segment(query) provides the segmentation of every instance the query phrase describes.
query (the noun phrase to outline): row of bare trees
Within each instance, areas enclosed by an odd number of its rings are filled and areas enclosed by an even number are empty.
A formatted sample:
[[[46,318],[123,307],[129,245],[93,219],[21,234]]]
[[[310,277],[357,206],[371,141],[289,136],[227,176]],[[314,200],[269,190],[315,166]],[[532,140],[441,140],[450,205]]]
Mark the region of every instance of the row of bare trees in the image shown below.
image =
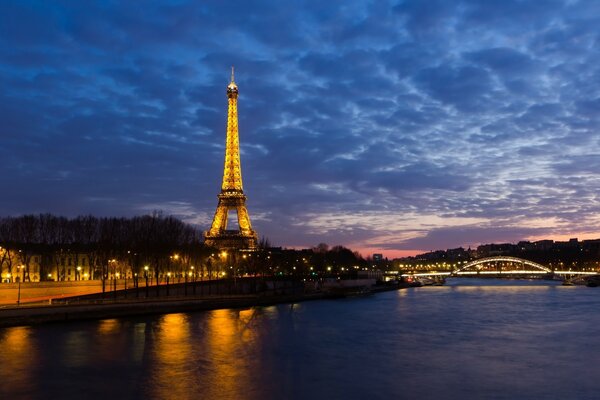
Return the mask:
[[[168,275],[174,278],[201,277],[213,278],[249,275],[308,276],[347,273],[370,265],[359,254],[341,246],[330,247],[324,243],[310,249],[296,250],[272,248],[267,239],[261,240],[259,251],[249,252],[225,252],[203,245],[201,232],[195,227],[170,216],[156,212],[150,215],[126,218],[83,216],[68,218],[47,214],[0,218],[0,271],[4,275],[18,276],[25,281],[32,280],[31,265],[39,266],[38,276],[39,280],[102,279],[131,276],[142,277],[153,276],[157,282]]]
[[[160,213],[149,215],[127,218],[83,216],[71,219],[50,214],[30,215],[0,218],[0,268],[3,272],[20,274],[25,281],[30,280],[30,269],[33,257],[39,257],[40,275],[42,280],[52,276],[52,280],[66,280],[64,259],[66,255],[74,259],[73,266],[78,265],[81,258],[85,256],[86,262],[79,274],[85,274],[91,279],[103,279],[111,272],[111,261],[117,260],[126,265],[135,273],[151,271],[158,277],[163,271],[174,265],[173,254],[177,254],[177,265],[197,263],[199,266],[214,249],[208,249],[202,244],[200,232],[194,227],[171,216],[165,216]],[[57,276],[52,275],[53,270]]]

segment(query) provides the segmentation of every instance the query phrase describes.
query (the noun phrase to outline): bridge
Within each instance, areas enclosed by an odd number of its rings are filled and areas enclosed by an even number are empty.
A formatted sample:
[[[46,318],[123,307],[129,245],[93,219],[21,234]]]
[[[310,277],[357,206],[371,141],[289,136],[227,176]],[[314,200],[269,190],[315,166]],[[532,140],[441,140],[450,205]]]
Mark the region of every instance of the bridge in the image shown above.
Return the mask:
[[[554,270],[543,265],[532,261],[516,257],[504,256],[494,256],[471,261],[451,271],[436,271],[417,273],[405,273],[400,275],[403,277],[436,277],[434,276],[448,277],[469,276],[467,277],[486,276],[508,277],[523,276],[529,277],[536,276],[557,276],[563,279],[573,278],[577,276],[596,275],[600,272],[588,271]]]

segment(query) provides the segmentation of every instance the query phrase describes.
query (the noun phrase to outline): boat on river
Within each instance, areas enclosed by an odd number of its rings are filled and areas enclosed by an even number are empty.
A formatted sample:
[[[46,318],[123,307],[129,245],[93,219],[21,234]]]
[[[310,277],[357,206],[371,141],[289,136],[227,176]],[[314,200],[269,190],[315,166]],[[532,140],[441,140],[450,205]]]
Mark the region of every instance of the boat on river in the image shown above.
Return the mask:
[[[441,277],[421,277],[419,280],[422,286],[443,286],[445,283],[445,278]]]
[[[600,274],[596,275],[586,276],[581,276],[577,277],[563,281],[562,285],[567,286],[575,286],[577,285],[582,286],[595,287],[600,286]]]

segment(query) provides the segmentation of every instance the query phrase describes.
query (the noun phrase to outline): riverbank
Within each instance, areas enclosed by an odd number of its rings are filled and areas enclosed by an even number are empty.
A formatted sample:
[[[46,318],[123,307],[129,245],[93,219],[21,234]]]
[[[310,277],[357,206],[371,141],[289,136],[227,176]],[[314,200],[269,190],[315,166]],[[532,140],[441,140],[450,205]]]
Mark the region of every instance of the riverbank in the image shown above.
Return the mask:
[[[152,299],[132,300],[124,300],[113,302],[106,302],[99,304],[76,304],[29,306],[24,306],[0,309],[0,327],[40,324],[44,323],[74,321],[125,317],[142,315],[211,310],[225,308],[243,308],[257,306],[266,306],[278,304],[321,299],[327,297],[322,293],[312,293],[314,294],[262,296],[258,295],[241,295],[224,297]]]
[[[267,306],[285,303],[293,303],[339,297],[325,292],[313,292],[311,293],[281,294],[263,294],[192,297],[145,298],[135,299],[101,300],[64,304],[26,305],[0,309],[0,327],[30,325],[111,318],[115,318],[157,314],[175,313],[195,311],[203,311],[230,308],[243,308]],[[405,286],[386,286],[374,288],[373,293],[390,290],[397,290]]]

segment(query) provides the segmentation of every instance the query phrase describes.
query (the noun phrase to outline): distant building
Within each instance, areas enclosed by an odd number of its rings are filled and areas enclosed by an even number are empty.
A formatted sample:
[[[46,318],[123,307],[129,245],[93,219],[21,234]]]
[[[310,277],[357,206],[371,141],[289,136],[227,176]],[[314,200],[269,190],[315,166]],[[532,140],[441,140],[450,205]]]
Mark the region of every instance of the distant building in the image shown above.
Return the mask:
[[[47,255],[26,253],[22,251],[10,250],[0,247],[0,268],[1,282],[5,283],[24,282],[88,280],[93,278],[95,268],[90,262],[90,255],[83,253],[58,251]],[[131,277],[131,272],[126,276]]]
[[[535,247],[536,250],[543,250],[541,251],[550,250],[554,245],[554,241],[552,240],[540,240],[533,243]]]
[[[41,255],[32,255],[14,251],[8,251],[4,248],[0,247],[0,264],[1,282],[5,283],[20,282],[36,282],[40,281],[41,261]]]
[[[526,251],[535,250],[535,244],[528,241],[520,241],[517,245],[520,251]]]
[[[569,241],[561,242],[558,241],[553,243],[556,248],[566,248],[568,249],[573,248],[577,248],[579,247],[579,243],[577,238],[571,238]]]
[[[451,249],[446,250],[446,254],[448,259],[453,259],[451,260],[460,259],[464,259],[469,258],[469,254],[464,248],[460,247],[459,248]]]
[[[478,246],[477,253],[478,257],[485,257],[510,254],[519,248],[515,245],[510,243],[503,243],[501,244],[487,244]]]

